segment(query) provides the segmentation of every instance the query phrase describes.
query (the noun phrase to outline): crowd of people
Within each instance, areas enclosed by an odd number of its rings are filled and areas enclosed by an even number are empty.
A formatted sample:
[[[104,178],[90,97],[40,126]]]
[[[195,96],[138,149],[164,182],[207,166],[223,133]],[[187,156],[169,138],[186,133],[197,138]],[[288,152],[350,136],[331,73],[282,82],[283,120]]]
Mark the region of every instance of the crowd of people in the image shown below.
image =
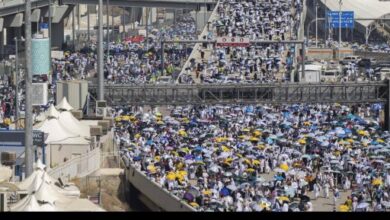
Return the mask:
[[[318,198],[333,199],[336,211],[360,211],[369,210],[382,211],[389,208],[390,171],[389,154],[390,133],[381,129],[380,114],[382,105],[359,105],[348,107],[337,104],[331,105],[314,105],[252,106],[230,105],[174,107],[169,114],[162,114],[158,110],[145,112],[139,109],[125,108],[115,108],[115,139],[121,150],[121,155],[127,166],[134,166],[158,184],[196,209],[202,211],[315,211],[320,209],[312,204]],[[336,207],[336,202],[344,191],[350,195],[343,205]]]
[[[248,47],[220,47],[212,49],[209,56],[204,56],[209,47],[205,43],[200,50],[201,57],[188,67],[187,75],[195,71],[195,77],[203,83],[271,82],[288,79],[289,73],[292,69],[294,52],[295,45],[281,44],[255,44]],[[272,0],[264,0],[258,1],[250,0],[246,1],[228,0],[221,0],[218,5],[216,12],[217,14],[216,19],[212,21],[209,34],[203,38],[211,40],[217,37],[227,36],[230,37],[243,37],[253,40],[290,40],[297,39],[297,35],[300,22],[300,18],[303,5],[301,1],[284,0],[280,1]],[[277,77],[278,74],[283,77]]]
[[[173,79],[177,77],[179,71],[176,69],[180,68],[192,50],[192,45],[172,44],[165,44],[164,49],[164,73],[161,72],[161,39],[170,40],[190,40],[196,38],[196,32],[195,21],[187,12],[175,19],[175,23],[168,26],[164,26],[159,30],[152,27],[148,27],[148,38],[144,37],[136,41],[128,40],[125,39],[121,42],[110,42],[108,46],[111,54],[107,57],[105,53],[104,72],[105,79],[107,83],[118,84],[130,84],[151,83],[156,82],[159,77],[164,75],[171,76]],[[53,75],[55,80],[64,79],[84,78],[91,77],[89,73],[96,73],[97,65],[97,60],[96,45],[93,44],[89,46],[95,49],[84,49],[81,51],[66,54],[65,59],[58,59],[53,61]]]

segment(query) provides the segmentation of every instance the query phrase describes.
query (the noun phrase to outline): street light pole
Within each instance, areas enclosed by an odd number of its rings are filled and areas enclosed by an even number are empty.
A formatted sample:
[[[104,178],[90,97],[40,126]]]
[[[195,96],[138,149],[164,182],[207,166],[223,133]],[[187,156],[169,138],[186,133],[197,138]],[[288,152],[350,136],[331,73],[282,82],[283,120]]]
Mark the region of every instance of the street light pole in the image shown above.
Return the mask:
[[[98,100],[104,100],[104,82],[103,63],[103,15],[103,0],[99,0],[98,15],[98,95]]]
[[[26,88],[25,95],[25,128],[25,176],[26,178],[32,174],[33,170],[33,139],[32,135],[33,131],[32,98],[32,74],[31,45],[32,41],[31,36],[31,0],[25,0],[25,40],[26,38],[25,49],[26,68],[25,79]]]
[[[15,51],[16,49],[15,56],[15,73],[16,71],[15,78],[15,109],[16,107],[15,114],[15,128],[18,129],[18,123],[19,111],[18,98],[18,94],[19,88],[18,90],[19,84],[19,66],[18,49],[18,39],[19,38],[15,37]]]
[[[316,20],[315,26],[316,30],[316,37],[315,35],[316,39],[315,44],[316,44],[316,48],[318,48],[318,5],[319,7],[317,0],[315,4],[316,10],[315,12]]]
[[[340,50],[341,48],[341,19],[342,13],[341,9],[342,5],[342,0],[339,0],[339,46],[338,57],[340,61],[341,57]]]
[[[106,29],[106,38],[107,54],[107,62],[109,59],[110,48],[109,46],[110,40],[110,36],[109,29],[110,31],[109,25],[110,27],[109,22],[109,0],[106,1],[107,5],[106,12],[107,16],[106,20],[107,24]]]

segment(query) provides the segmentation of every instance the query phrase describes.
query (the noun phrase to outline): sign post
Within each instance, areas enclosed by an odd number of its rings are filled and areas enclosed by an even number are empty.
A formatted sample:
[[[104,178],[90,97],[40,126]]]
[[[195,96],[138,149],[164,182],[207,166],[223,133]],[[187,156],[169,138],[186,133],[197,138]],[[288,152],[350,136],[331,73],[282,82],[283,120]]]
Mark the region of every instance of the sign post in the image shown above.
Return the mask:
[[[218,37],[217,39],[216,46],[223,47],[223,46],[236,47],[248,47],[250,46],[250,42],[249,38],[239,37]]]
[[[341,16],[341,28],[349,28],[353,29],[354,27],[354,20],[355,22],[354,16],[354,12],[352,11],[342,11]],[[327,22],[331,28],[340,28],[340,23],[339,18],[340,16],[339,11],[328,11],[327,16],[328,22]]]

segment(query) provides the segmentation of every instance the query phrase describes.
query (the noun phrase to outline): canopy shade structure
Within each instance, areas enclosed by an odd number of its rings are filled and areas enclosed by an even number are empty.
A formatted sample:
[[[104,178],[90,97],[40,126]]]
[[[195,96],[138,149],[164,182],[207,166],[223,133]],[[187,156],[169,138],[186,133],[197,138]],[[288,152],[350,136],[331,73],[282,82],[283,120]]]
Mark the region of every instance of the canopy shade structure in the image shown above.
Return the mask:
[[[64,111],[60,113],[59,118],[59,122],[64,126],[65,126],[75,133],[80,134],[80,136],[89,138],[90,136],[90,130],[89,126],[83,124],[78,120],[74,117],[72,113],[68,111]]]
[[[343,0],[341,10],[344,11],[354,11],[354,15],[355,19],[359,19],[370,18],[377,19],[382,18],[387,15],[390,15],[390,1],[368,0]],[[335,11],[339,11],[339,0],[321,0],[321,2],[329,8],[329,10]],[[369,26],[376,21],[373,20],[356,20],[356,22],[360,24],[365,28]]]
[[[47,118],[43,123],[36,127],[36,129],[45,133],[48,133],[48,137],[45,142],[47,144],[56,141],[56,142],[65,140],[69,138],[75,137],[79,137],[81,135],[72,132],[62,125],[59,121],[59,120],[53,118],[51,119]]]
[[[51,105],[47,111],[45,112],[45,116],[48,118],[57,118],[61,115],[60,114],[54,106],[55,105]]]
[[[55,107],[59,110],[66,111],[70,111],[74,109],[68,102],[66,97],[64,96],[60,103]]]

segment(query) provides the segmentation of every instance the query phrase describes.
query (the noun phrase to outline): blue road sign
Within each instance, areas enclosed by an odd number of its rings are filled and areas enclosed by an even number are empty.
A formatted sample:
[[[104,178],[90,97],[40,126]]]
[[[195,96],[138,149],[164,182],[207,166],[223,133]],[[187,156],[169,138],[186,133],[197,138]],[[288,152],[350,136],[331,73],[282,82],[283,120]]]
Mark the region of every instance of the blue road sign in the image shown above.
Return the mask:
[[[342,11],[341,14],[341,28],[354,28],[354,12],[352,11]],[[340,26],[339,22],[340,18],[340,14],[339,11],[328,11],[327,15],[328,21],[329,26],[333,28],[339,28]]]

